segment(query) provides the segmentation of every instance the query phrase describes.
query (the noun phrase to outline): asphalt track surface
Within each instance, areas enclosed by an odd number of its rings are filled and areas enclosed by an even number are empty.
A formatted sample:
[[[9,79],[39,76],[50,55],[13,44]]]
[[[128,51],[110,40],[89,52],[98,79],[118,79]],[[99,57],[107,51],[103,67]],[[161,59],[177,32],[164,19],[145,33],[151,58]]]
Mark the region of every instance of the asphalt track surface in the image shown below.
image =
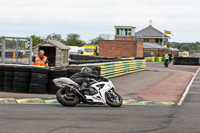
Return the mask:
[[[171,64],[170,62],[169,67],[164,67],[163,62],[147,62],[147,69],[148,67],[155,68],[161,68],[167,70],[174,70],[181,71],[194,72],[195,74],[196,71],[200,66],[188,66],[190,65],[186,66],[176,65],[174,66],[172,62]]]
[[[200,127],[199,125],[200,121],[200,82],[199,84],[200,77],[199,73],[191,87],[182,105],[181,106],[177,105],[172,106],[170,105],[125,105],[119,108],[115,108],[107,106],[93,106],[83,105],[75,107],[64,107],[58,104],[0,104],[0,133],[28,133],[75,133],[79,132],[96,133],[102,133],[106,132],[111,133],[200,133]],[[197,68],[186,68],[170,66],[163,69],[168,69],[195,72]],[[161,62],[160,64],[156,64],[158,68],[163,68]],[[152,64],[148,63],[147,66],[152,68]]]
[[[1,124],[0,133],[10,133],[14,132],[17,133],[75,133],[79,132],[96,133],[102,133],[106,132],[111,133],[194,133],[198,133],[200,130],[199,124],[200,116],[200,103],[187,103],[181,106],[162,106],[158,105],[150,106],[149,105],[143,106],[139,105],[129,106],[123,106],[120,108],[114,108],[106,106],[89,106],[67,107],[63,107],[59,104],[43,105],[39,105],[7,104],[1,104],[0,107],[0,126]]]

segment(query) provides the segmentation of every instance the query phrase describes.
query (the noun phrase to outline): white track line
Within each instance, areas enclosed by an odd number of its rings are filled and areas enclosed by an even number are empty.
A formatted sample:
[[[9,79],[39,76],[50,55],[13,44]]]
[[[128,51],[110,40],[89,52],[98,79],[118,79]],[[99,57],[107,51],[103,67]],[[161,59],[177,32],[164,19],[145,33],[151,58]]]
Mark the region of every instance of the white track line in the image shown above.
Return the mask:
[[[200,70],[200,68],[198,68],[198,69],[193,77],[186,88],[181,98],[177,104],[178,105],[182,105],[183,102],[187,94],[188,93],[193,81],[194,81],[194,80],[196,76]]]

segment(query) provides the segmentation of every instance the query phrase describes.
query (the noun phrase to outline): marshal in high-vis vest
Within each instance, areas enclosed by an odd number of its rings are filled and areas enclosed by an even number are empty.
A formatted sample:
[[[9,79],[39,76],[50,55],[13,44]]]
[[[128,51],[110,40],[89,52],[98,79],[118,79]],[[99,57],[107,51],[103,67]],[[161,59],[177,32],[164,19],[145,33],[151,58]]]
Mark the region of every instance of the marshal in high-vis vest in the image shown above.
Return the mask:
[[[40,50],[38,55],[35,55],[32,60],[32,65],[46,66],[48,66],[48,60],[46,56],[44,56],[44,51],[42,50]]]

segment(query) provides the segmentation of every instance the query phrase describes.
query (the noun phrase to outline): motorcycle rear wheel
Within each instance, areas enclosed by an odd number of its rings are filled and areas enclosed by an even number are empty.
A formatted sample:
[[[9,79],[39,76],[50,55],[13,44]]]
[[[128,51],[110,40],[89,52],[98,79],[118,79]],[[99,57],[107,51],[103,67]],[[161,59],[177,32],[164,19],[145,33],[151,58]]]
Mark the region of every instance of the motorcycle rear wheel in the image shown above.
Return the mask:
[[[123,101],[122,97],[117,93],[116,92],[112,92],[117,96],[118,100],[117,104],[110,96],[109,97],[110,93],[108,91],[105,95],[106,101],[107,104],[112,107],[120,107],[122,105]]]
[[[76,106],[77,105],[79,101],[79,97],[75,94],[74,93],[72,98],[74,99],[69,99],[66,97],[67,91],[64,89],[59,89],[56,94],[56,97],[59,103],[64,106]]]

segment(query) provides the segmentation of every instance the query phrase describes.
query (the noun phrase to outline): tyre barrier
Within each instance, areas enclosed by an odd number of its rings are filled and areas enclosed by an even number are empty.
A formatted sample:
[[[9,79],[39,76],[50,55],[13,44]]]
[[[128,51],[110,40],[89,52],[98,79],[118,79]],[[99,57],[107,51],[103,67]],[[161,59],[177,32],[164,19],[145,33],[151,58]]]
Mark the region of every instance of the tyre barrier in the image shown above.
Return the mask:
[[[69,77],[75,73],[80,72],[82,68],[81,66],[77,66],[57,67],[53,68],[45,67],[34,66],[24,65],[0,65],[0,91],[10,92],[21,93],[26,93],[45,94],[45,93],[52,94],[56,94],[56,93],[59,88],[54,85],[53,80],[54,78],[65,77]],[[100,70],[102,70],[98,67],[92,67],[91,65],[92,72],[93,74],[100,75]]]
[[[113,60],[70,60],[69,62],[70,66],[72,64],[76,64],[77,65],[82,64],[95,63],[108,62],[113,62]]]
[[[56,93],[59,89],[57,86],[56,87],[53,81],[53,79],[63,77],[68,77],[67,70],[66,68],[51,68],[50,70],[49,77],[48,90],[48,94],[56,94]]]
[[[89,55],[75,54],[70,54],[69,58],[71,58],[71,60],[105,60],[114,59],[116,58],[107,57],[99,56]]]
[[[126,61],[135,59],[135,57],[124,57],[120,58],[114,57],[116,58],[108,57],[98,56],[90,55],[74,54],[70,54],[71,61],[70,59],[69,64],[75,64],[77,65],[82,64],[97,63],[111,62]]]
[[[4,65],[4,89],[2,89],[6,92],[12,92],[13,91],[13,87],[14,75],[15,66],[13,65],[8,65],[5,67]]]
[[[42,94],[48,93],[47,92],[47,88],[49,77],[49,68],[36,67],[32,67],[31,70],[32,71],[31,76],[29,87],[29,93]]]
[[[29,91],[29,84],[31,71],[31,67],[19,66],[15,66],[14,71],[15,71],[14,74],[13,90],[13,92],[20,93],[28,93]]]
[[[78,64],[83,64],[96,63],[100,63],[111,62],[126,61],[135,59],[133,58],[123,58],[119,59],[115,58],[114,59],[102,60],[70,60],[69,62],[70,66],[72,64],[80,65]]]
[[[103,76],[107,78],[109,78],[123,75],[127,74],[141,71],[146,70],[146,62],[144,58],[143,60],[139,60],[125,61],[115,62],[103,63],[89,64],[85,64],[81,65],[82,67],[85,66],[93,66],[100,67],[101,69],[101,76]]]
[[[0,66],[0,91],[3,91],[4,87],[4,66]]]
[[[174,65],[195,65],[199,66],[200,64],[200,58],[190,57],[174,57],[173,64]]]
[[[163,62],[164,57],[145,57],[145,60],[148,62]]]
[[[73,74],[81,71],[81,69],[85,66],[67,66],[66,69],[67,67],[68,77],[69,77],[73,75]],[[96,66],[98,67],[94,66],[88,66],[92,71],[93,74],[100,75],[101,73],[101,67]]]

